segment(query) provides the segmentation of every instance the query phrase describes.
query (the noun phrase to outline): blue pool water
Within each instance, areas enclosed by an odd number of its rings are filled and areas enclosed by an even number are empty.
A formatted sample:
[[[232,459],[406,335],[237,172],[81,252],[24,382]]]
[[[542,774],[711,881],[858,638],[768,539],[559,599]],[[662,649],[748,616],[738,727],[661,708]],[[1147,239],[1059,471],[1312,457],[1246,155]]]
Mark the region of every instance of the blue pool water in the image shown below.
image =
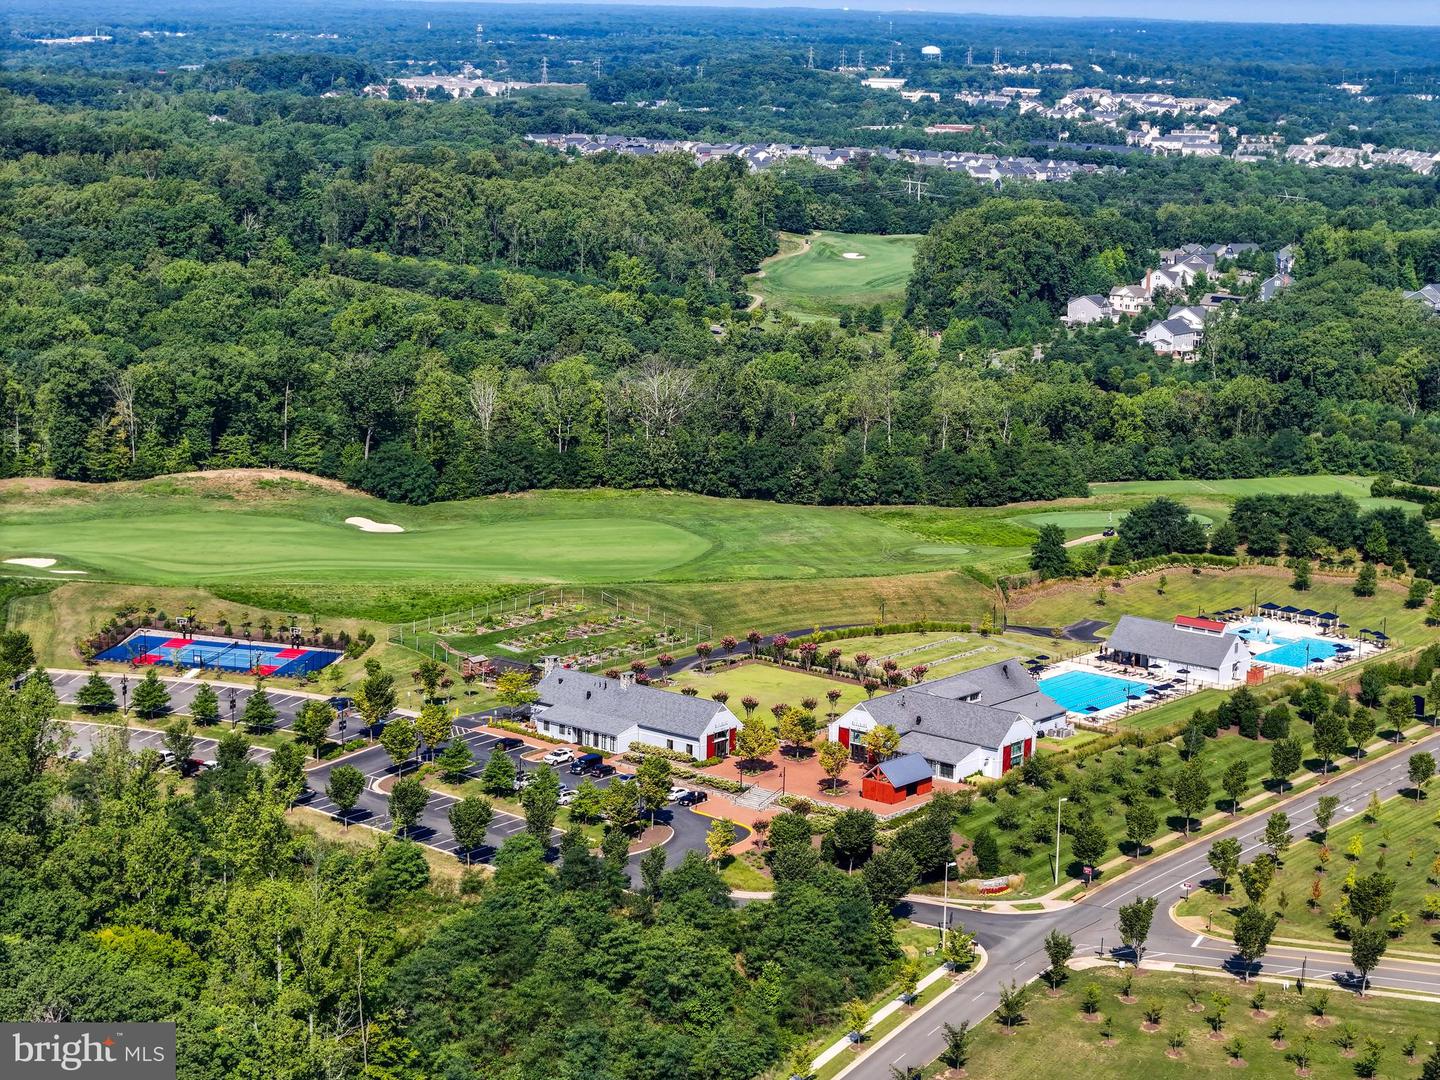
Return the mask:
[[[1328,659],[1336,655],[1337,651],[1334,645],[1324,639],[1309,638],[1293,641],[1285,641],[1274,648],[1256,654],[1257,661],[1299,669],[1306,668],[1315,658]],[[1284,639],[1273,638],[1276,643]]]
[[[1062,674],[1038,680],[1039,688],[1068,711],[1078,713],[1103,710],[1126,702],[1129,694],[1143,695],[1148,688],[1148,684],[1092,672],[1073,670]]]
[[[1337,654],[1336,646],[1326,639],[1314,637],[1283,637],[1255,625],[1245,625],[1226,631],[1241,637],[1257,646],[1271,646],[1255,653],[1257,661],[1304,670],[1314,658],[1329,659]]]
[[[236,672],[253,672],[266,676],[292,676],[321,669],[340,658],[341,653],[333,650],[197,638],[185,639],[163,632],[140,631],[121,643],[99,654],[96,659],[109,662],[129,663],[135,666],[167,665],[207,668]]]

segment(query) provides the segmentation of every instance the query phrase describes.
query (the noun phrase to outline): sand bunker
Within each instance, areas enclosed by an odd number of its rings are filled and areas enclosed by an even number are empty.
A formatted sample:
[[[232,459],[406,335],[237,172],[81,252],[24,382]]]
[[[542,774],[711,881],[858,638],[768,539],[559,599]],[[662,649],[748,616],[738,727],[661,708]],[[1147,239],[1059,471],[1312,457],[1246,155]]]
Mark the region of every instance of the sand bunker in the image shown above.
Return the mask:
[[[406,530],[396,524],[376,522],[366,517],[353,516],[345,519],[345,523],[353,526],[365,532],[382,533],[402,533]]]
[[[54,566],[58,560],[51,558],[23,557],[4,559],[4,563],[42,569]]]
[[[854,260],[864,259],[866,256],[860,253],[854,252],[845,252],[842,254],[842,258]]]
[[[84,575],[88,573],[87,571],[75,569],[53,569],[49,571],[53,574],[64,575]]]

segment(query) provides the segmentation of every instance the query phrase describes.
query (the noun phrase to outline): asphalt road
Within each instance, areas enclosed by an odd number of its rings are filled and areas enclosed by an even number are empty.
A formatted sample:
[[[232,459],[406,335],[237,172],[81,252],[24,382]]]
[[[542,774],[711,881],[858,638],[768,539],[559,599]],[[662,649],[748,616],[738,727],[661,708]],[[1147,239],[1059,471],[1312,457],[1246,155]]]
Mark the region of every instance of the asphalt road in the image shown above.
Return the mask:
[[[846,1080],[890,1080],[892,1066],[925,1066],[943,1050],[942,1024],[981,1021],[995,1008],[999,988],[1013,980],[1024,983],[1047,968],[1043,939],[1054,928],[1072,936],[1077,956],[1102,955],[1130,959],[1119,943],[1117,909],[1137,897],[1156,895],[1160,901],[1143,961],[1218,968],[1240,974],[1241,964],[1228,943],[1183,929],[1170,918],[1167,910],[1185,895],[1187,883],[1194,888],[1213,877],[1205,858],[1211,843],[1226,836],[1240,839],[1246,860],[1259,852],[1267,811],[1206,837],[1203,842],[1149,859],[1142,868],[1111,884],[1097,886],[1080,902],[1064,910],[1033,915],[1006,915],[950,907],[951,925],[962,924],[985,948],[990,958],[985,968],[948,1000],[916,1019],[878,1054],[861,1058]],[[1409,754],[1418,750],[1440,753],[1440,734],[1432,734],[1396,754],[1312,788],[1281,807],[1289,816],[1292,836],[1300,843],[1314,825],[1314,807],[1321,795],[1334,794],[1343,800],[1331,828],[1363,811],[1373,790],[1383,799],[1410,787],[1406,772]],[[1346,953],[1275,945],[1251,973],[1298,979],[1303,969],[1307,984],[1353,989],[1356,980]],[[1392,958],[1369,975],[1372,986],[1440,994],[1440,965]],[[940,902],[913,903],[909,915],[916,921],[938,927],[945,913]]]

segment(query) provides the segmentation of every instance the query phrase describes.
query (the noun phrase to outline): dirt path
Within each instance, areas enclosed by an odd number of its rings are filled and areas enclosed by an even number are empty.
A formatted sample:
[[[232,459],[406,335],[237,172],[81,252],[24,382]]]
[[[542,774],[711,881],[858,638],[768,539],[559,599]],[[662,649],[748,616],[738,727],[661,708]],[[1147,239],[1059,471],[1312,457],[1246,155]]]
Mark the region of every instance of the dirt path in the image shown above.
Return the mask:
[[[1070,548],[1077,547],[1082,545],[1100,540],[1105,538],[1104,533],[1095,533],[1069,540],[1064,542],[1064,548]]]

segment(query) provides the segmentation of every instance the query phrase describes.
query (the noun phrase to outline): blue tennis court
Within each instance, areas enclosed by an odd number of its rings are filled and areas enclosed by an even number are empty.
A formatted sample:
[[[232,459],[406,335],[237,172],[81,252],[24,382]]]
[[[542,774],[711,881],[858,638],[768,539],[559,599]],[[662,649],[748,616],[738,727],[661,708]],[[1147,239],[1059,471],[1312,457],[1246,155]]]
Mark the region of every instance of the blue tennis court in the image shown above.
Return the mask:
[[[1098,712],[1127,702],[1130,695],[1144,695],[1150,684],[1092,672],[1074,670],[1038,680],[1040,690],[1064,707],[1067,711],[1084,714]]]
[[[206,668],[225,671],[254,673],[265,676],[293,676],[321,669],[340,658],[340,651],[231,640],[175,637],[169,634],[139,631],[123,642],[99,654],[96,660],[140,666],[162,665],[186,668]]]

